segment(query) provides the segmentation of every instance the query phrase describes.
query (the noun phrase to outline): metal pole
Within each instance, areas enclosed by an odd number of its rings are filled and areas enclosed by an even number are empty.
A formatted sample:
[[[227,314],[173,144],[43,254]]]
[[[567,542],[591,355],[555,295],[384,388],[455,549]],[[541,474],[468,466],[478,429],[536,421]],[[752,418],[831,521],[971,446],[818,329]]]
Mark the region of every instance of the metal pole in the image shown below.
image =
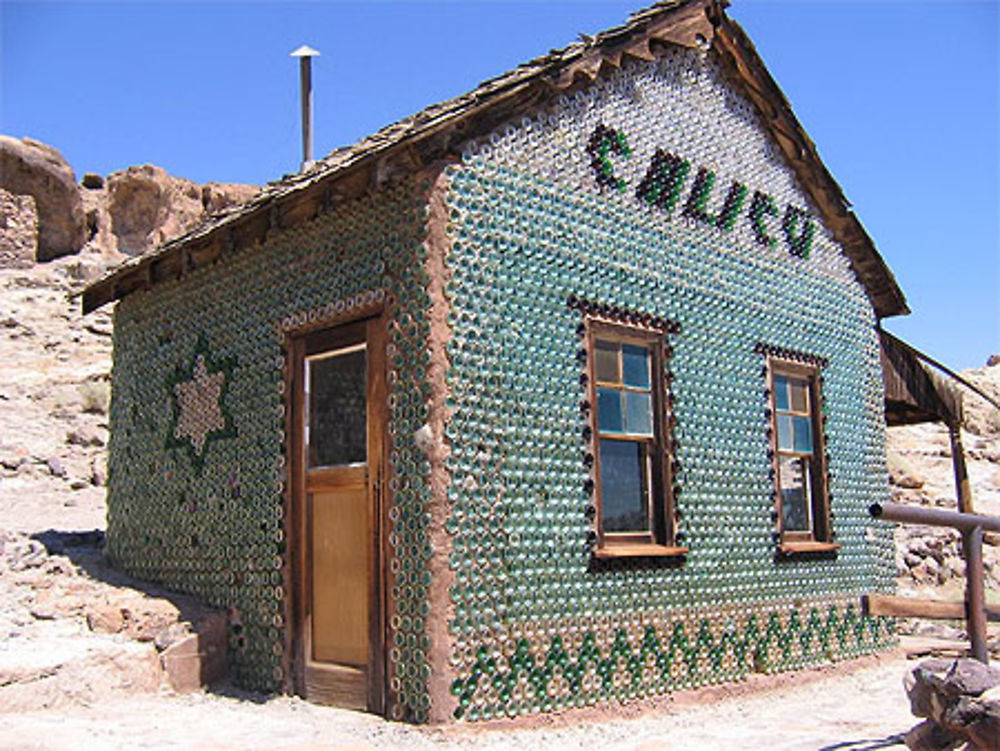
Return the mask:
[[[311,57],[319,56],[319,52],[305,45],[291,53],[291,56],[299,58],[300,64],[301,118],[302,138],[302,159],[301,170],[305,170],[313,164],[313,98],[311,78]]]
[[[985,609],[983,553],[982,549],[983,535],[982,527],[977,526],[963,532],[963,543],[966,565],[966,619],[973,657],[984,664],[988,664],[988,653],[986,640],[987,628]]]
[[[302,126],[302,146],[303,150],[302,163],[303,169],[307,168],[312,162],[313,145],[312,136],[312,100],[311,67],[311,57],[300,57],[301,112]]]
[[[873,517],[896,522],[957,528],[963,534],[963,555],[966,565],[966,598],[965,603],[966,625],[973,657],[984,664],[988,664],[987,636],[983,554],[982,547],[984,529],[1000,530],[1000,518],[974,514],[907,506],[893,503],[880,504],[876,503],[870,506],[869,511]]]
[[[887,521],[934,526],[952,527],[963,532],[969,531],[977,527],[983,530],[1000,531],[1000,518],[938,509],[910,506],[890,502],[881,504],[877,503],[871,505],[869,511],[873,517],[880,518]]]

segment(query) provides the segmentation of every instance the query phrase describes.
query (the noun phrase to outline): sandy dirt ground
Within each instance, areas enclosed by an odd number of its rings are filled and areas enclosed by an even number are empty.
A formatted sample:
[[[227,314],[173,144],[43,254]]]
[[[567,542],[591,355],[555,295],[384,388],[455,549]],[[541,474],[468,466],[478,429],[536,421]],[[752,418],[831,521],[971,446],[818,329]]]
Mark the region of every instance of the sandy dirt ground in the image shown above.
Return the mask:
[[[395,749],[526,749],[636,751],[703,749],[839,750],[903,748],[900,735],[914,725],[901,686],[908,662],[898,654],[803,674],[761,678],[739,686],[685,693],[647,704],[563,714],[541,720],[541,726],[532,728],[507,724],[449,728],[423,728],[393,723],[365,714],[316,706],[288,696],[268,699],[235,692],[118,697],[89,706],[75,706],[0,716],[0,748],[4,751],[79,751],[172,750],[367,751]]]

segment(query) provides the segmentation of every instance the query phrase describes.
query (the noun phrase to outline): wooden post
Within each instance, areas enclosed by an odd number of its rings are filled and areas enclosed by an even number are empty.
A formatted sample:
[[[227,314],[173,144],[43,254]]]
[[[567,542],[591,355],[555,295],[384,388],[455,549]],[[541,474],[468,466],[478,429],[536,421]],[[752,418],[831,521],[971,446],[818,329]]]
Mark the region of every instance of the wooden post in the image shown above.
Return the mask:
[[[948,427],[951,444],[951,451],[954,469],[958,506],[958,511],[966,513],[974,513],[972,493],[967,471],[961,437],[960,422],[949,423]]]
[[[972,648],[973,657],[984,664],[988,664],[988,653],[986,641],[987,630],[985,608],[983,553],[982,549],[983,527],[977,526],[963,532],[963,544],[966,567],[966,621]]]

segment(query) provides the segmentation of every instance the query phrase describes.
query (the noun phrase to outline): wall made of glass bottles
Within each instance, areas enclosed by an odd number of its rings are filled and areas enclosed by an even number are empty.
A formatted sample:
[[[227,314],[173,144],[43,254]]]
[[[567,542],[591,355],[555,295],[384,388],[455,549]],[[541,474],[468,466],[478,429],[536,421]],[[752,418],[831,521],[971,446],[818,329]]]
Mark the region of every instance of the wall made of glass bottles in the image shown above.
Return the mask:
[[[286,542],[284,506],[287,478],[285,462],[285,339],[288,332],[351,315],[351,311],[382,303],[388,308],[388,342],[392,507],[389,535],[393,551],[387,583],[393,605],[390,681],[397,713],[419,719],[426,715],[426,561],[430,553],[425,531],[425,468],[411,436],[426,420],[427,278],[423,268],[424,188],[407,181],[383,192],[338,206],[315,220],[275,234],[264,244],[223,254],[217,264],[125,298],[116,307],[111,421],[108,553],[116,565],[133,574],[200,597],[230,611],[230,665],[239,684],[268,692],[283,686]]]
[[[887,496],[881,382],[873,309],[846,259],[746,101],[728,87],[710,53],[678,49],[656,62],[633,62],[589,88],[518,120],[467,148],[462,164],[449,168],[451,217],[449,370],[450,516],[454,654],[454,715],[468,719],[515,715],[738,678],[751,671],[786,669],[881,648],[892,640],[890,620],[860,614],[859,595],[892,588],[892,540],[887,527],[868,519],[867,507]],[[674,321],[681,329],[670,336],[680,531],[690,552],[680,567],[632,563],[594,569],[588,534],[592,530],[580,381],[580,311],[566,302],[572,296]],[[831,557],[777,559],[762,343],[824,358],[822,373],[832,524],[840,549]]]

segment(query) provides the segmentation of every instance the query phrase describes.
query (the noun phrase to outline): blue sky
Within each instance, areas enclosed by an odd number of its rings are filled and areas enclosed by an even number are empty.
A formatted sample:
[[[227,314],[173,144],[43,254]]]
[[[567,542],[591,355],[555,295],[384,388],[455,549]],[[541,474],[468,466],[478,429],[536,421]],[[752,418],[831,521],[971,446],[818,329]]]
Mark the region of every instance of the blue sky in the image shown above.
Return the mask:
[[[643,2],[325,2],[105,3],[0,1],[0,132],[33,137],[59,147],[77,172],[107,173],[137,163],[153,163],[190,180],[263,183],[295,170],[300,156],[297,64],[287,53],[305,42],[322,52],[314,67],[317,155],[352,141],[430,103],[462,93],[483,80],[575,38],[619,23]],[[1000,259],[998,95],[1000,76],[998,2],[794,2],[783,0],[736,0],[728,13],[744,26],[907,295],[913,315],[886,320],[885,327],[955,368],[981,366],[988,355],[1000,351]]]

